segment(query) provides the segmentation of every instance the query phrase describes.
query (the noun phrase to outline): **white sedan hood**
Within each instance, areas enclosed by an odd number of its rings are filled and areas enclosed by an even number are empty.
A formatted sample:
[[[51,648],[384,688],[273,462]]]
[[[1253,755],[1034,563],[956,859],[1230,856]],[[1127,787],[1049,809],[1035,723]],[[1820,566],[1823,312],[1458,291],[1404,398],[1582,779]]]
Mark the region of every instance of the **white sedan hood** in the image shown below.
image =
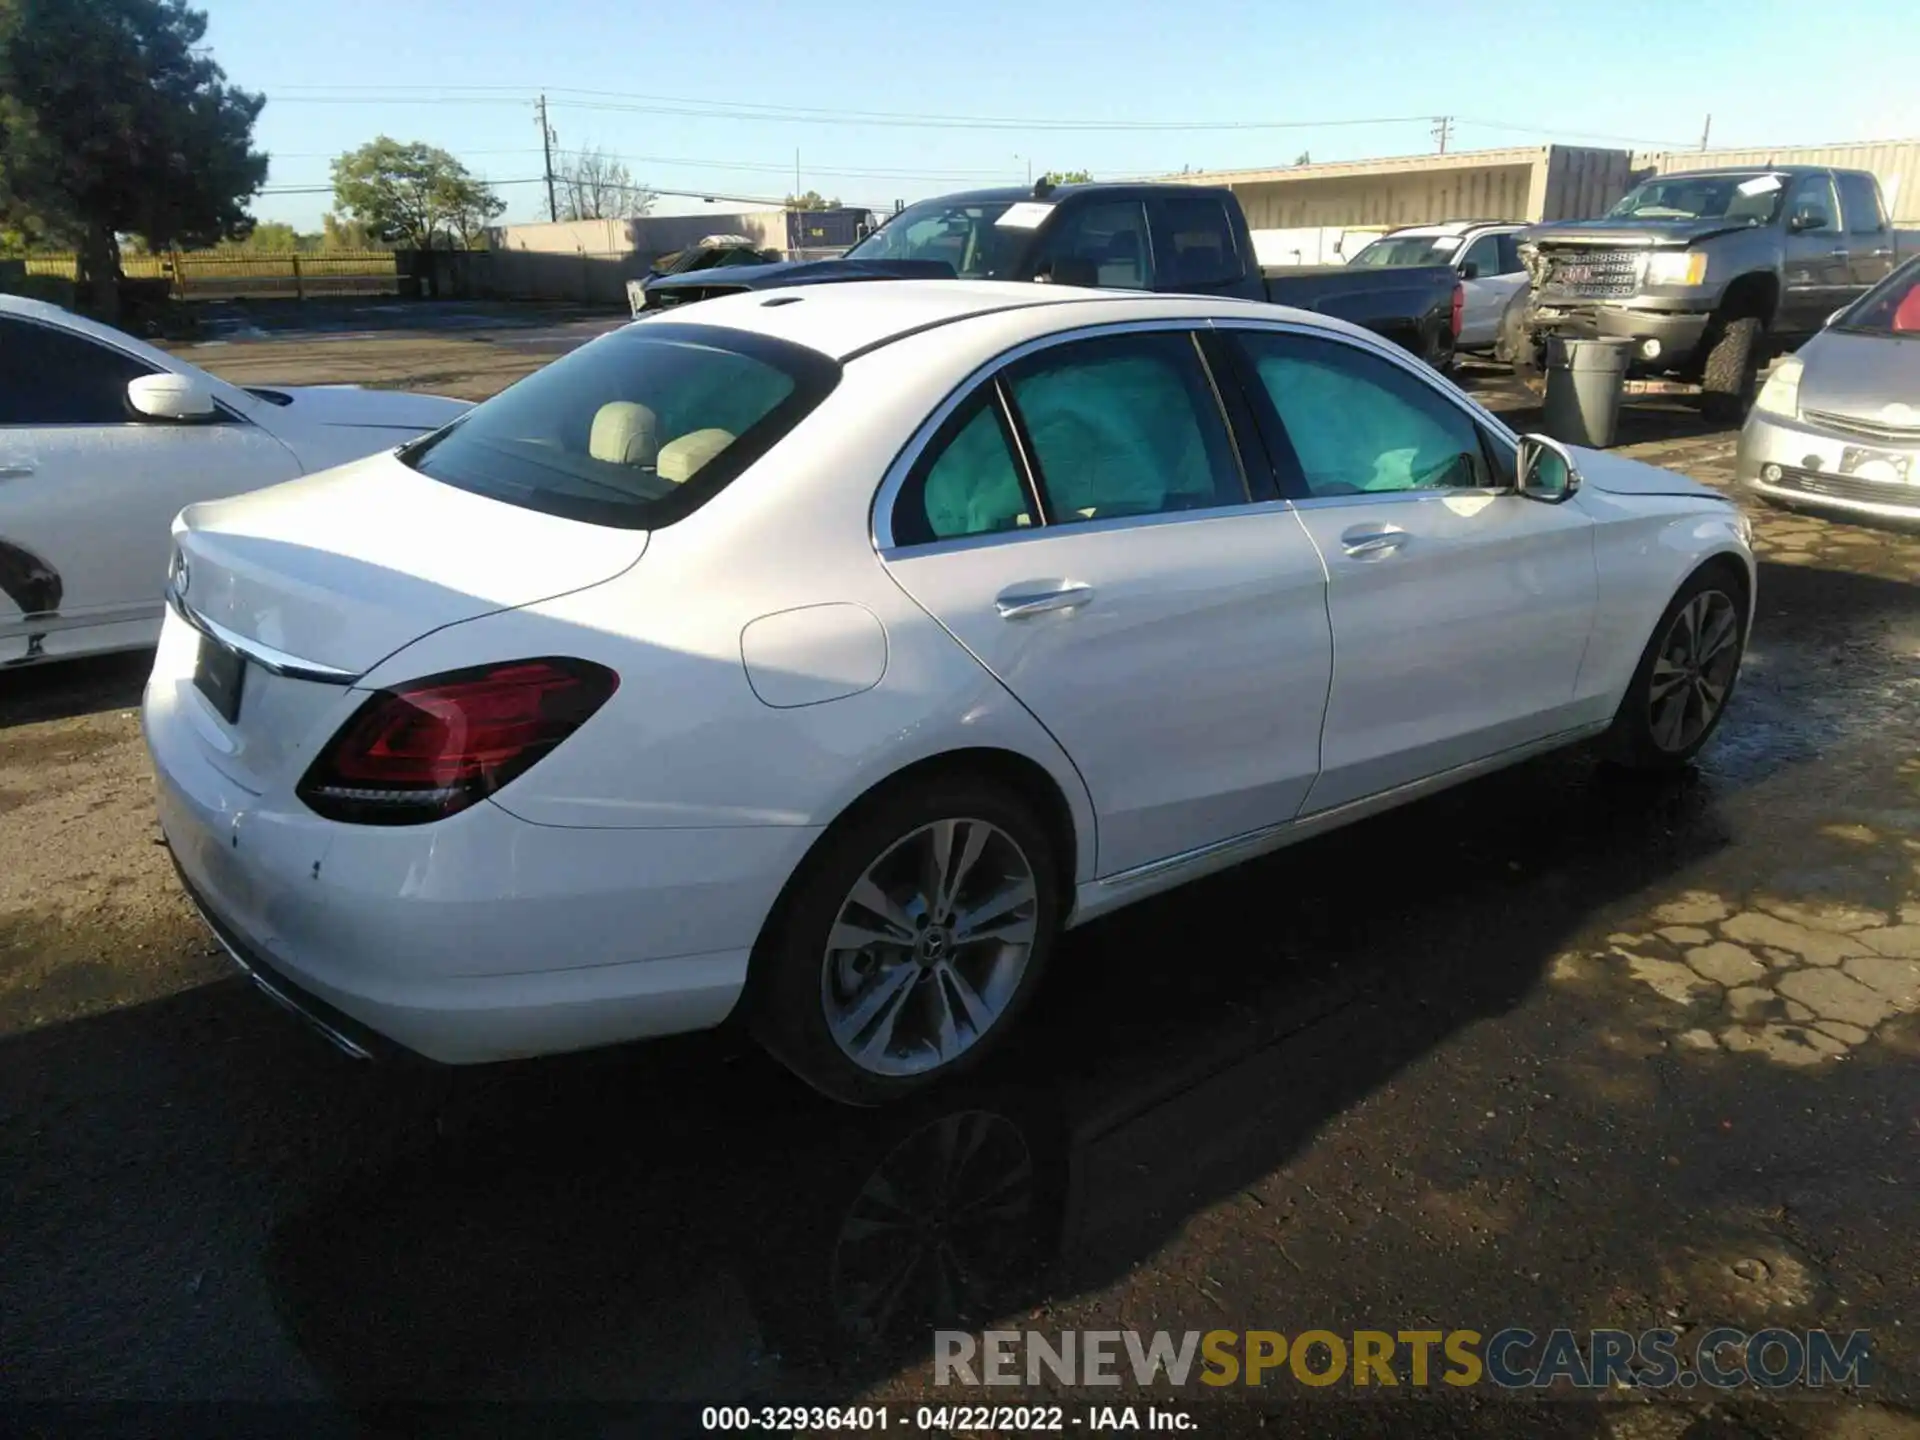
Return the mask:
[[[1603,451],[1569,446],[1582,484],[1610,494],[1627,495],[1695,497],[1726,501],[1730,498],[1723,492],[1681,474]]]
[[[415,434],[439,428],[472,408],[472,402],[447,397],[388,390],[373,390],[351,385],[326,386],[249,386],[249,393],[272,402],[279,413],[299,424],[359,428],[388,428]],[[284,405],[276,397],[286,397]]]

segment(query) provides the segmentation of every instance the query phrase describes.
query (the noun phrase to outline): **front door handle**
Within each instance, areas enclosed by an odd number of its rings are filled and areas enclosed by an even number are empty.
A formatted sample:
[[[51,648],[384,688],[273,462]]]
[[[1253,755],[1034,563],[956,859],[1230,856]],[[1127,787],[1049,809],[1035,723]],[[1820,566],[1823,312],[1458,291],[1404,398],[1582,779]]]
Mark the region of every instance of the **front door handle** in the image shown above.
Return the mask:
[[[36,467],[33,463],[24,461],[0,461],[0,479],[25,478],[33,475],[36,471]]]
[[[1085,583],[1038,581],[1010,587],[995,598],[995,606],[1002,619],[1012,620],[1039,613],[1072,609],[1089,603],[1094,597],[1094,589]]]
[[[1342,534],[1341,543],[1346,554],[1355,558],[1370,558],[1390,554],[1405,544],[1409,537],[1406,531],[1395,525],[1353,527]]]

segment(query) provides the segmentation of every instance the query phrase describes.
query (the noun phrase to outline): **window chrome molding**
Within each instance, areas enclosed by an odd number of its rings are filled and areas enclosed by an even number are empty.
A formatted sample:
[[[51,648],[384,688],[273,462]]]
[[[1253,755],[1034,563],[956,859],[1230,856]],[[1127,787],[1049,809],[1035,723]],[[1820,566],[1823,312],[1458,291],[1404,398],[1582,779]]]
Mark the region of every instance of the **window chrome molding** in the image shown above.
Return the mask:
[[[1029,539],[1051,530],[1085,531],[1095,526],[1114,528],[1150,521],[1188,520],[1225,513],[1241,507],[1219,507],[1056,526],[1043,525],[921,544],[895,545],[891,516],[907,477],[948,418],[974,395],[983,383],[998,383],[1000,373],[1029,356],[1079,341],[1140,333],[1197,331],[1208,327],[1210,320],[1202,315],[1093,323],[1024,341],[976,368],[926,418],[886,471],[875,494],[870,517],[871,539],[883,558],[955,548],[974,548],[978,542],[1001,543]],[[1015,465],[1026,466],[1030,480],[1037,484],[1028,456],[1015,451]],[[1231,422],[1223,413],[1221,423],[1232,437]],[[1203,374],[1210,372],[1202,356]]]

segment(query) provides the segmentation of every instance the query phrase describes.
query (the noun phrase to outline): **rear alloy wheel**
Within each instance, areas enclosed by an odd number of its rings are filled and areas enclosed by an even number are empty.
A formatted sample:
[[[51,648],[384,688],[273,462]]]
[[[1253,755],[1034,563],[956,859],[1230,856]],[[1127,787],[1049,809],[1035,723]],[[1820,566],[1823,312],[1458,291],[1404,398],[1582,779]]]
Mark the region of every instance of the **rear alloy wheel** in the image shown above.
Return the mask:
[[[1667,609],[1644,655],[1603,744],[1610,758],[1637,770],[1677,769],[1691,762],[1718,726],[1737,680],[1744,649],[1744,605],[1740,592],[1716,566],[1691,578]]]
[[[1030,994],[1052,944],[1061,908],[1058,874],[1048,837],[1023,803],[998,788],[942,778],[918,794],[904,789],[883,799],[821,844],[756,954],[751,1013],[762,1042],[800,1076],[833,1099],[874,1105],[903,1096],[976,1063],[1003,1034]]]

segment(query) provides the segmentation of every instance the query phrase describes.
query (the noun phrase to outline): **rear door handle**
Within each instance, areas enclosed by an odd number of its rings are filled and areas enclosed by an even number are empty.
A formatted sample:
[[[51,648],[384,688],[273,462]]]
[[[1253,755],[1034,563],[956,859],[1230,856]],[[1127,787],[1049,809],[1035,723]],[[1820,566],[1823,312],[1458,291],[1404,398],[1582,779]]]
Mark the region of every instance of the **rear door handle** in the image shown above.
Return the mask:
[[[1396,525],[1358,526],[1345,531],[1340,538],[1345,554],[1355,558],[1366,558],[1384,556],[1398,550],[1409,538],[1408,533]]]
[[[1093,587],[1079,582],[1036,581],[1010,587],[996,597],[995,606],[1002,619],[1012,620],[1044,612],[1072,609],[1089,603],[1095,597]]]
[[[30,462],[0,461],[0,479],[23,478],[33,475],[36,471],[36,466]]]

